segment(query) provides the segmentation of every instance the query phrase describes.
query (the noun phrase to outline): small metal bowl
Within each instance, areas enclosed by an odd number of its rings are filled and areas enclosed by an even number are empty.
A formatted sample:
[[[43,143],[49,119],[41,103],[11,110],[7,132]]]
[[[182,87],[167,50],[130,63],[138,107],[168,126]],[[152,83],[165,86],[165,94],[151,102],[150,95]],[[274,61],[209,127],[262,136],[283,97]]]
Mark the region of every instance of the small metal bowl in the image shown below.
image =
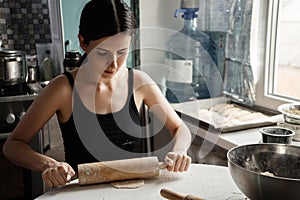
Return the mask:
[[[288,104],[283,104],[278,107],[278,111],[279,111],[283,114],[284,120],[284,121],[289,123],[294,124],[300,125],[300,103],[286,103]]]
[[[291,144],[292,139],[295,134],[295,132],[294,131],[287,128],[281,127],[274,126],[270,127],[265,127],[260,129],[259,131],[262,135],[262,142],[265,143],[278,143],[287,144]]]

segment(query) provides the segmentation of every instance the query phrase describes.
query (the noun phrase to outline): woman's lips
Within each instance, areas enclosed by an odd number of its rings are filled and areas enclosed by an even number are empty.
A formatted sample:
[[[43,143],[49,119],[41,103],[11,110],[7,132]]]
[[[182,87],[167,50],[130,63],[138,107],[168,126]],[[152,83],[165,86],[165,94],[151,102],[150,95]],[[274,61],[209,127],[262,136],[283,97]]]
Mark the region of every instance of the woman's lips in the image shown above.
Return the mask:
[[[105,70],[104,72],[108,74],[113,74],[115,72],[113,71]]]

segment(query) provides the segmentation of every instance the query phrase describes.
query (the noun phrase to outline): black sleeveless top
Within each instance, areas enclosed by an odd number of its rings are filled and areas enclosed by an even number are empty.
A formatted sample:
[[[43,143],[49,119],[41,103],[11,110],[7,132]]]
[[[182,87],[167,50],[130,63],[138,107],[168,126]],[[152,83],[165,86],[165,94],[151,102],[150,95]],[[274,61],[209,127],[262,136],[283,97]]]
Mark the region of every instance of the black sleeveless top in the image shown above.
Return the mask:
[[[77,165],[83,163],[87,163],[108,160],[122,159],[145,156],[146,149],[145,140],[142,135],[141,119],[134,100],[133,91],[133,70],[128,70],[128,93],[125,106],[118,112],[106,114],[97,114],[88,110],[81,101],[79,95],[74,87],[74,80],[72,76],[68,71],[64,73],[67,77],[73,89],[73,111],[68,121],[59,123],[63,139],[65,154],[65,161],[71,165],[77,172]]]

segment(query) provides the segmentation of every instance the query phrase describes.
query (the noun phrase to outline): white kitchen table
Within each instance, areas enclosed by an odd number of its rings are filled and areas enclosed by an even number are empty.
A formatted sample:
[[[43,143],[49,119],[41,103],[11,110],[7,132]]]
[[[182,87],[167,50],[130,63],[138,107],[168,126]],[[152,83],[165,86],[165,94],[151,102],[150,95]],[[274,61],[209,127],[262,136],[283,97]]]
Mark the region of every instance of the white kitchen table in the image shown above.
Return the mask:
[[[73,200],[86,199],[91,200],[95,199],[100,200],[133,200],[137,199],[142,200],[155,200],[164,199],[160,194],[161,188],[166,188],[175,191],[184,195],[191,194],[207,200],[243,200],[246,198],[235,185],[230,175],[228,168],[226,167],[212,165],[192,164],[190,169],[188,172],[180,173],[173,173],[166,170],[161,171],[160,176],[149,179],[145,179],[145,185],[139,188],[133,189],[118,189],[114,188],[108,183],[95,184],[93,185],[79,186],[77,179],[71,182],[71,183],[60,189],[52,189],[36,199],[40,200],[44,199],[47,200]]]

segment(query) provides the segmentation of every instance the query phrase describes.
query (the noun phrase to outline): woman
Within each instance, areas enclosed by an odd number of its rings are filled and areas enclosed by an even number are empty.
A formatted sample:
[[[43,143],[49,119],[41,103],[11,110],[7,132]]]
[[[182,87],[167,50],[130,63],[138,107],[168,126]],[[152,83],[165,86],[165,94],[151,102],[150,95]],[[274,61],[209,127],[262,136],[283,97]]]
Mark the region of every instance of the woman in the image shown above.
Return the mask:
[[[155,114],[174,137],[174,146],[172,151],[165,156],[168,171],[180,172],[188,170],[191,160],[187,153],[191,140],[190,132],[168,103],[155,83],[143,72],[136,70],[130,70],[125,67],[133,32],[134,22],[131,11],[122,0],[92,0],[85,5],[81,15],[78,38],[82,49],[86,52],[81,67],[73,70],[69,73],[65,73],[54,78],[43,90],[33,103],[8,139],[3,149],[5,156],[18,165],[33,170],[41,172],[43,180],[50,187],[62,186],[69,182],[77,169],[78,164],[83,163],[126,158],[144,156],[143,139],[141,133],[145,127],[141,126],[138,110],[143,103]],[[59,162],[51,158],[33,151],[28,144],[32,138],[47,122],[56,113],[62,133],[64,142],[66,162]]]

